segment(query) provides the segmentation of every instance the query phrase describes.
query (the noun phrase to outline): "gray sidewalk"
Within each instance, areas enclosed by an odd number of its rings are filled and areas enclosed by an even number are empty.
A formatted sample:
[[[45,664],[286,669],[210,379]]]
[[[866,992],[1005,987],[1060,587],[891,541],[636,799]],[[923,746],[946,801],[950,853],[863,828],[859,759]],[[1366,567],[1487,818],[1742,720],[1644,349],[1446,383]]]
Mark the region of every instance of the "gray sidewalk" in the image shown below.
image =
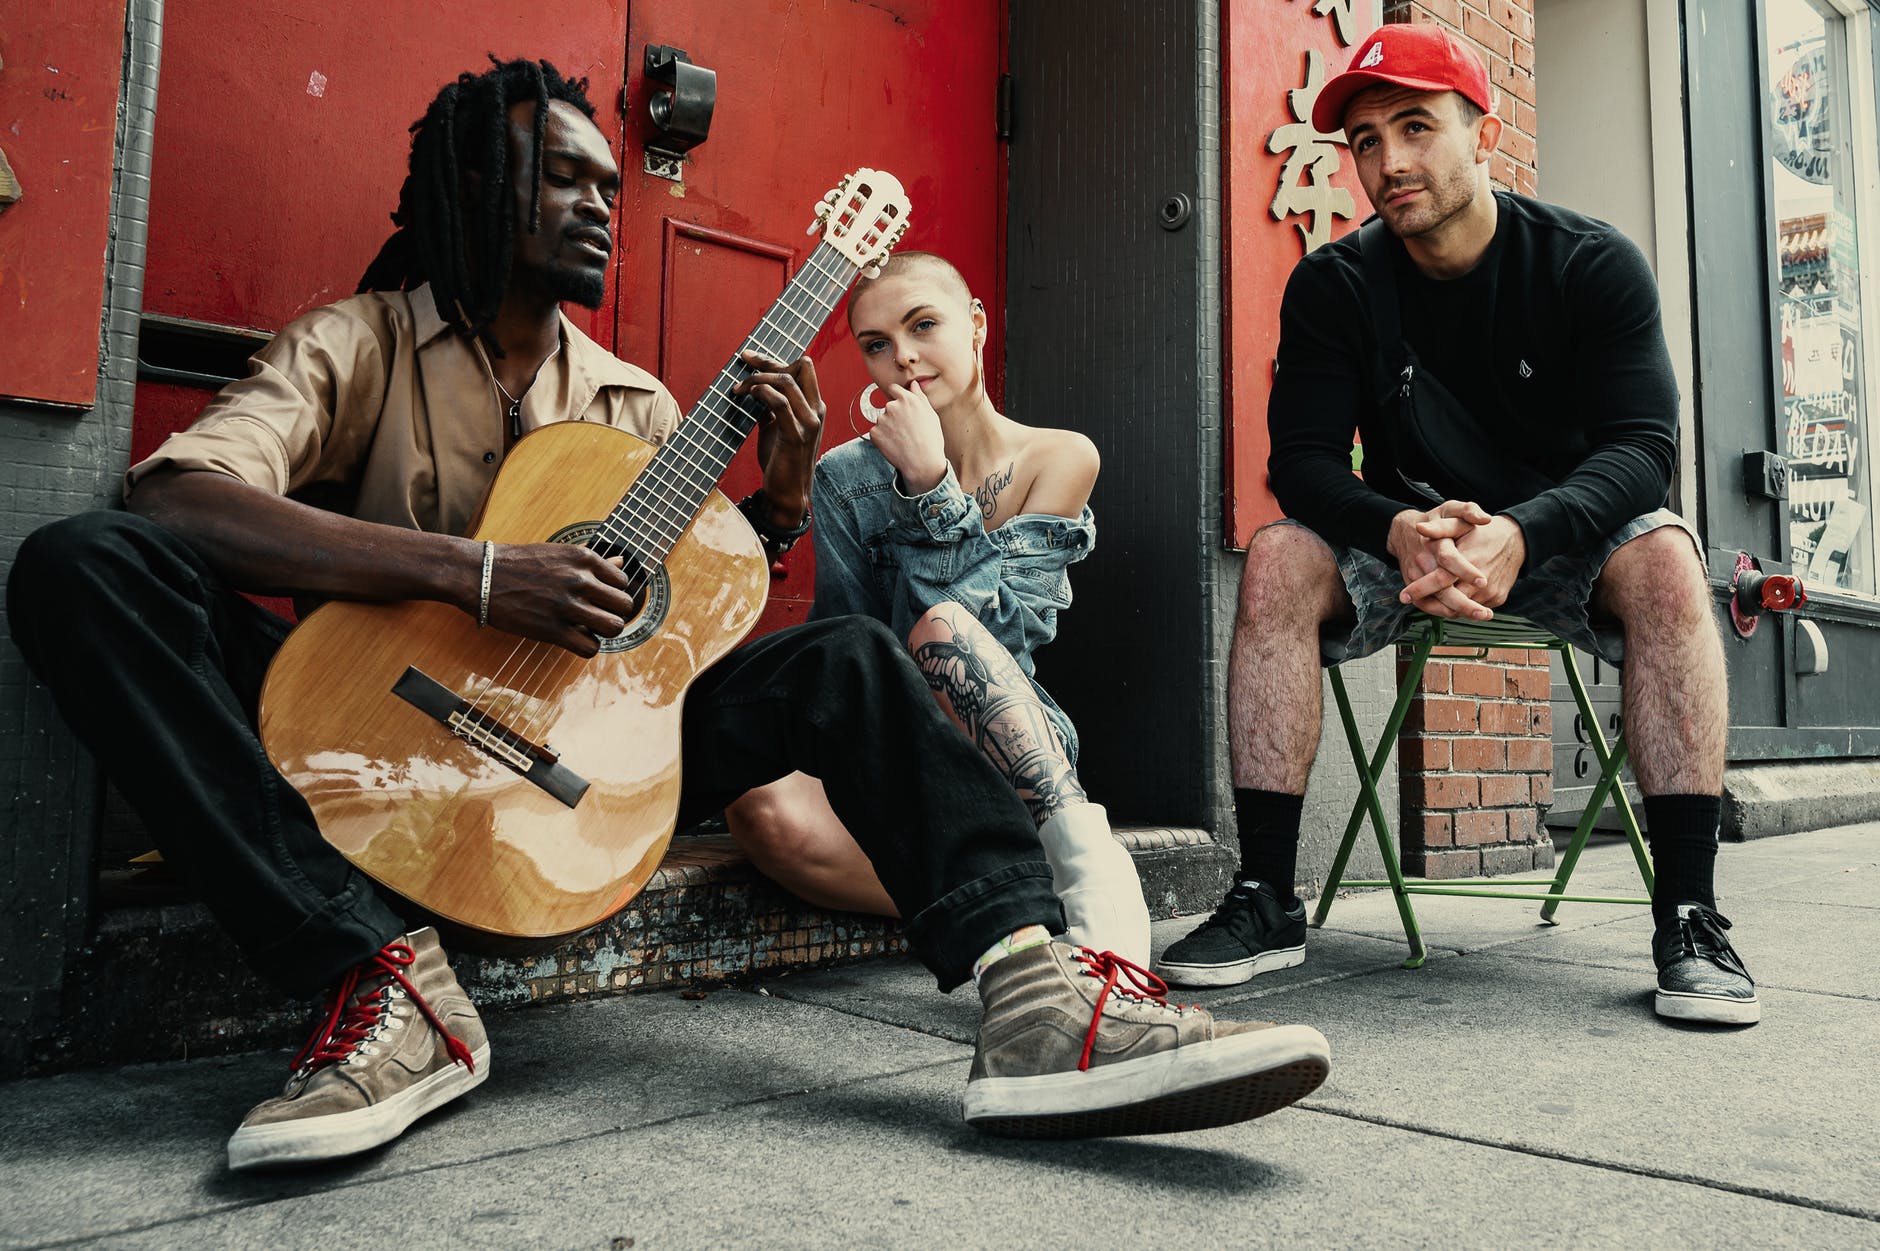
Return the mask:
[[[26,1080],[0,1087],[0,1241],[6,1245],[498,1247],[1203,1246],[1708,1246],[1880,1247],[1880,824],[1725,846],[1719,861],[1720,904],[1762,989],[1764,1023],[1739,1031],[1671,1027],[1650,1014],[1649,918],[1644,909],[1566,904],[1557,927],[1537,926],[1533,905],[1459,899],[1422,901],[1429,964],[1406,972],[1394,908],[1382,894],[1340,899],[1302,967],[1198,998],[1225,1014],[1311,1022],[1333,1042],[1333,1077],[1310,1101],[1258,1122],[1185,1136],[1076,1143],[1017,1143],[983,1138],[961,1124],[958,1109],[978,1007],[970,989],[945,998],[906,960],[786,977],[690,1002],[668,992],[492,1016],[492,1081],[384,1150],[327,1170],[255,1178],[226,1173],[222,1145],[242,1113],[284,1078],[285,1055],[273,1053]],[[1619,846],[1590,850],[1575,886],[1628,887],[1630,856]],[[1181,935],[1191,920],[1160,924],[1159,943]]]

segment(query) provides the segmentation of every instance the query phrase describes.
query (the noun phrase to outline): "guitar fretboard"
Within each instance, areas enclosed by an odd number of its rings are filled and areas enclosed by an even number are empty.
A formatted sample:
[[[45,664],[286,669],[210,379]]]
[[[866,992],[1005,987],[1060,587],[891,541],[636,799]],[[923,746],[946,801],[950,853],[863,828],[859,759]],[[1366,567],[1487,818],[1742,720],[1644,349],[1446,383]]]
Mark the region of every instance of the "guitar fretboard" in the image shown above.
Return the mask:
[[[842,253],[824,241],[816,247],[775,302],[618,503],[587,545],[607,556],[625,555],[653,563],[663,561],[754,427],[765,406],[754,397],[733,395],[733,388],[753,371],[738,357],[746,348],[778,362],[797,360],[817,334],[858,271]]]

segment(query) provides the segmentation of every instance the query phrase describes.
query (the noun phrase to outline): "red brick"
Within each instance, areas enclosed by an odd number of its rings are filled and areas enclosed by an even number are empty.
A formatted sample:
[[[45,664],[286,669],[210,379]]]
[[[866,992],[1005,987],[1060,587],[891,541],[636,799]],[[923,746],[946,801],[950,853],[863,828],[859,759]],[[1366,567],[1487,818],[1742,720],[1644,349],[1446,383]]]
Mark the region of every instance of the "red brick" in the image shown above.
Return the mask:
[[[1478,658],[1480,649],[1466,646],[1453,645],[1434,648],[1432,652],[1432,657],[1440,657],[1463,658],[1473,660]]]
[[[1429,878],[1450,878],[1479,877],[1481,872],[1481,857],[1478,851],[1439,851],[1403,856],[1403,870],[1412,875]]]
[[[1532,74],[1535,68],[1534,49],[1532,43],[1518,38],[1513,41],[1510,58],[1515,66]]]
[[[1452,762],[1450,766],[1457,770],[1478,773],[1494,773],[1503,771],[1507,766],[1507,747],[1511,740],[1473,736],[1455,740],[1452,749]],[[1526,740],[1512,740],[1518,743]]]
[[[1519,774],[1486,775],[1479,779],[1480,803],[1485,807],[1504,808],[1529,804],[1532,799],[1528,776]]]
[[[1522,648],[1490,648],[1485,658],[1489,662],[1507,665],[1526,665],[1528,658],[1528,649]]]
[[[1496,22],[1519,38],[1531,41],[1534,36],[1534,18],[1532,10],[1532,0],[1491,0],[1490,13]]]
[[[1407,827],[1406,831],[1414,842],[1420,835],[1422,847],[1448,847],[1454,844],[1452,817],[1449,813],[1422,814],[1415,826]]]
[[[1453,823],[1453,843],[1458,846],[1469,846],[1506,842],[1508,835],[1508,814],[1502,811],[1476,810],[1455,813]]]
[[[1532,801],[1535,805],[1542,807],[1551,807],[1553,802],[1553,778],[1551,773],[1530,774]]]
[[[1439,697],[1424,697],[1413,700],[1405,724],[1407,729],[1441,733],[1452,733],[1475,730],[1477,726],[1477,704],[1474,700]]]
[[[1451,740],[1444,738],[1406,735],[1400,739],[1400,758],[1404,768],[1420,771],[1448,770],[1451,766]]]
[[[1464,8],[1462,25],[1465,35],[1480,46],[1488,53],[1505,58],[1510,57],[1512,50],[1512,37],[1510,32],[1485,14],[1477,13],[1474,9]]]
[[[1534,105],[1536,98],[1533,73],[1501,59],[1494,59],[1490,61],[1491,79],[1495,86],[1513,95],[1518,99]]]
[[[1451,678],[1451,687],[1455,694],[1499,699],[1504,693],[1504,671],[1499,665],[1456,665]]]
[[[1471,775],[1447,773],[1411,773],[1404,776],[1401,783],[1404,804],[1407,808],[1433,810],[1456,810],[1475,807],[1479,802],[1479,779]]]
[[[1436,22],[1459,27],[1461,20],[1461,0],[1393,0],[1388,6],[1385,18],[1387,22]]]
[[[1481,704],[1479,712],[1479,723],[1482,732],[1488,734],[1519,736],[1542,733],[1543,718],[1551,722],[1550,705],[1496,702]]]
[[[1538,181],[1536,171],[1524,167],[1517,168],[1514,189],[1517,193],[1532,198],[1538,196]]]
[[[1426,665],[1418,689],[1426,693],[1449,694],[1451,689],[1451,667],[1448,663],[1432,661]]]
[[[1512,129],[1504,129],[1500,139],[1499,149],[1521,164],[1531,166],[1536,162],[1536,142],[1530,137]]]
[[[1515,738],[1503,740],[1481,740],[1496,742],[1505,747],[1506,767],[1512,770],[1528,772],[1544,772],[1550,769],[1552,764],[1552,744],[1549,740],[1537,738]]]
[[[1534,668],[1510,670],[1508,674],[1510,689],[1508,693],[1518,698],[1538,701],[1551,699],[1552,677],[1550,670]]]
[[[1539,138],[1539,132],[1537,112],[1533,105],[1520,101],[1512,101],[1512,118],[1514,126],[1520,131]],[[1505,96],[1501,99],[1508,100],[1513,98]]]

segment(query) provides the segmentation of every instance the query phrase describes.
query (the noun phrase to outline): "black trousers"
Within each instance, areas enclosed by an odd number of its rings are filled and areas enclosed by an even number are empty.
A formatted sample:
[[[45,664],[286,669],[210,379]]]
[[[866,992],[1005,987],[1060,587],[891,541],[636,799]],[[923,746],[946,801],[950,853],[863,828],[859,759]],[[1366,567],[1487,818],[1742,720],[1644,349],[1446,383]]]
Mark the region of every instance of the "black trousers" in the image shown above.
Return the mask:
[[[257,972],[295,994],[317,992],[407,928],[370,882],[319,836],[310,808],[268,761],[254,726],[265,669],[290,626],[226,587],[192,549],[161,527],[129,513],[96,511],[45,526],[22,544],[6,590],[11,633],[74,731],[143,819],[168,864],[210,908]],[[1063,917],[1030,817],[1007,783],[937,707],[901,641],[878,622],[851,616],[777,632],[738,649],[698,677],[684,707],[682,825],[709,816],[746,791],[798,770],[821,778],[834,809],[862,846],[907,922],[909,943],[946,990],[965,982],[976,957],[1003,935],[1034,922],[1061,932]]]

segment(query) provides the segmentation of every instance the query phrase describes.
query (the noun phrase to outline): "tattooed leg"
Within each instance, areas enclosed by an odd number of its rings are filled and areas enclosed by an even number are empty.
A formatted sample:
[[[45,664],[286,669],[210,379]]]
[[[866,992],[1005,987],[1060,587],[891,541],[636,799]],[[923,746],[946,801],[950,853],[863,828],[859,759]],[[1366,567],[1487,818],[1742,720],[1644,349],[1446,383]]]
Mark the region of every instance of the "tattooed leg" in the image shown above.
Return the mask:
[[[909,634],[910,649],[938,703],[1010,782],[1040,826],[1069,805],[1087,803],[1088,798],[1036,691],[1008,652],[962,606],[948,602],[927,611]]]

